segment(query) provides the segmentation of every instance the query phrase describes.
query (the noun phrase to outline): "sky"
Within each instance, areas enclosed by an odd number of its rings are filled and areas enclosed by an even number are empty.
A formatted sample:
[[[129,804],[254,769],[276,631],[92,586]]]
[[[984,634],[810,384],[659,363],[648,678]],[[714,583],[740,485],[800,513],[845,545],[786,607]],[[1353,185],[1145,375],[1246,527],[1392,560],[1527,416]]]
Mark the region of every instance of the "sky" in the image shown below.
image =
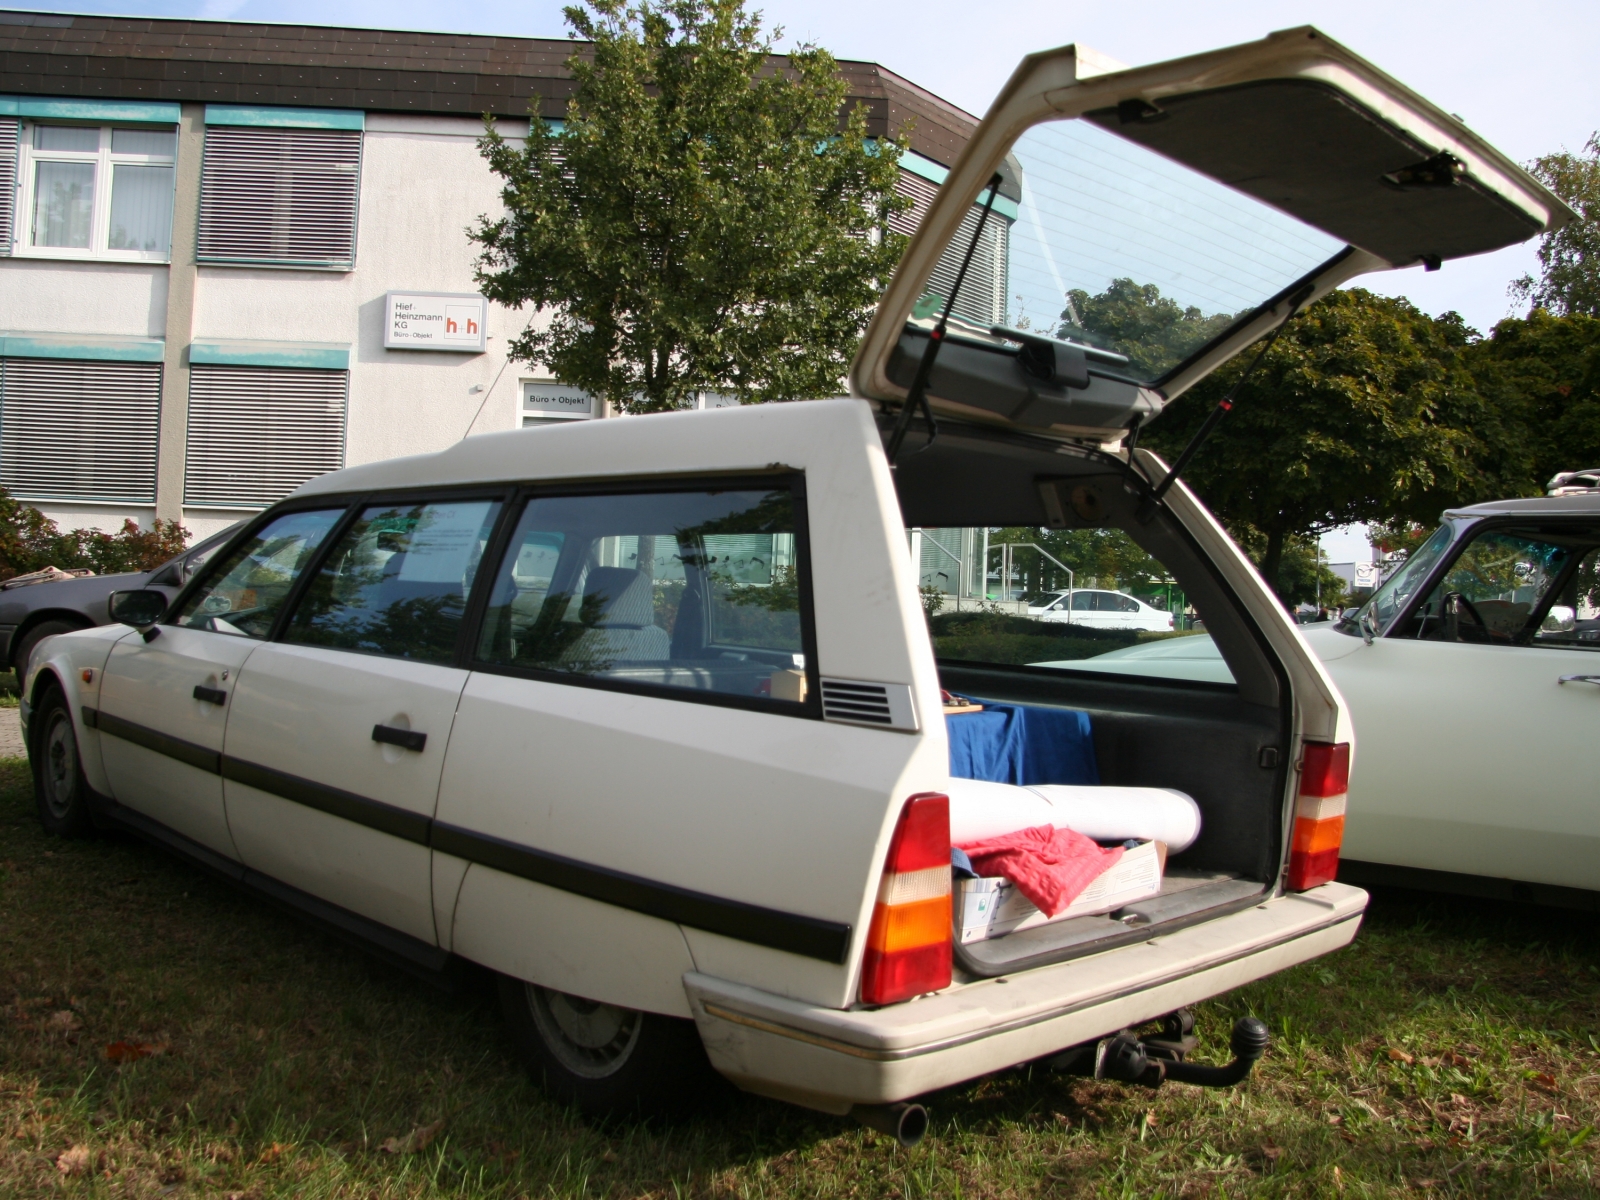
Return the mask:
[[[781,27],[780,51],[802,43],[818,44],[840,58],[874,61],[976,115],[981,115],[1024,54],[1079,42],[1130,65],[1141,65],[1260,38],[1273,30],[1313,24],[1453,114],[1519,163],[1564,148],[1578,152],[1600,125],[1600,73],[1593,66],[1600,40],[1600,4],[1592,0],[1338,0],[1141,0],[1137,3],[1108,0],[963,0],[748,0],[770,27]],[[125,0],[61,4],[0,0],[6,6],[48,10],[558,37],[568,33],[558,0],[486,0],[458,7],[408,0]],[[1417,268],[1364,278],[1360,285],[1408,298],[1430,314],[1454,309],[1481,332],[1515,311],[1506,290],[1512,280],[1538,269],[1533,242],[1424,272]],[[1359,534],[1325,543],[1333,562],[1367,557]]]

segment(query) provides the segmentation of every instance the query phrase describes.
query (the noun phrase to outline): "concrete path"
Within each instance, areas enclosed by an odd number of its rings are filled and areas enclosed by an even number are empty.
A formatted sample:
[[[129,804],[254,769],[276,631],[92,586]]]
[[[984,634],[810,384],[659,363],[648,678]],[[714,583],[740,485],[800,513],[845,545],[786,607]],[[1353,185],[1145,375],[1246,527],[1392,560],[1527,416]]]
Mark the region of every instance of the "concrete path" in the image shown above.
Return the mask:
[[[20,726],[20,713],[18,708],[0,708],[0,758],[26,757],[26,752]]]

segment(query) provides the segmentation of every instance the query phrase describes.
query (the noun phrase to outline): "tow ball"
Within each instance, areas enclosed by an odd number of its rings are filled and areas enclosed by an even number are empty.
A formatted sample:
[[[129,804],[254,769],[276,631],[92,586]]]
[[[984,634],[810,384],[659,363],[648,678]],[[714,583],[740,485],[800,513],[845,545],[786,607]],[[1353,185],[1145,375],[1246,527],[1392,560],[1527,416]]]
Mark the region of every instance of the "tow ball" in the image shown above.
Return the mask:
[[[1055,1069],[1154,1088],[1169,1080],[1207,1087],[1229,1087],[1245,1079],[1270,1045],[1270,1035],[1265,1023],[1254,1017],[1242,1017],[1235,1023],[1229,1039],[1234,1061],[1222,1066],[1208,1066],[1184,1061],[1184,1057],[1198,1046],[1198,1039],[1193,1035],[1194,1017],[1185,1009],[1165,1017],[1159,1034],[1141,1039],[1126,1031],[1105,1040],[1064,1053],[1050,1063]]]

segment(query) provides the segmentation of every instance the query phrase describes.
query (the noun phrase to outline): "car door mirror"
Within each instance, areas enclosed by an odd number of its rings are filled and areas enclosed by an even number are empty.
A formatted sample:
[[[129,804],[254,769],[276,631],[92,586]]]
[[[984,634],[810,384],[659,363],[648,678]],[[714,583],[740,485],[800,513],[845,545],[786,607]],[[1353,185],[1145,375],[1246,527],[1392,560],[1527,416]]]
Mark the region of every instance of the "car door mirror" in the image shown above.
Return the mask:
[[[1576,614],[1572,607],[1564,605],[1553,605],[1543,620],[1540,627],[1542,632],[1561,633],[1569,633],[1575,630]]]
[[[165,594],[152,588],[113,592],[108,604],[109,615],[113,621],[143,629],[157,623],[166,611],[168,600]]]

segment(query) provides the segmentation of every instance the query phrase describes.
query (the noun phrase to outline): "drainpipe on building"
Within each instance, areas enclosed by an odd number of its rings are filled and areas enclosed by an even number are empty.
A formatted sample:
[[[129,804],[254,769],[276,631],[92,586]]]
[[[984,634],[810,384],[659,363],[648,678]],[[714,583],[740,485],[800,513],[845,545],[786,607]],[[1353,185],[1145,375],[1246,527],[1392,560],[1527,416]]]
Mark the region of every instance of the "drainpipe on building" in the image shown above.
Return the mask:
[[[201,171],[205,132],[203,104],[182,104],[176,156],[171,251],[167,290],[157,472],[156,518],[179,523],[183,518],[187,421],[190,374],[188,351],[192,335],[197,273],[196,252]]]

